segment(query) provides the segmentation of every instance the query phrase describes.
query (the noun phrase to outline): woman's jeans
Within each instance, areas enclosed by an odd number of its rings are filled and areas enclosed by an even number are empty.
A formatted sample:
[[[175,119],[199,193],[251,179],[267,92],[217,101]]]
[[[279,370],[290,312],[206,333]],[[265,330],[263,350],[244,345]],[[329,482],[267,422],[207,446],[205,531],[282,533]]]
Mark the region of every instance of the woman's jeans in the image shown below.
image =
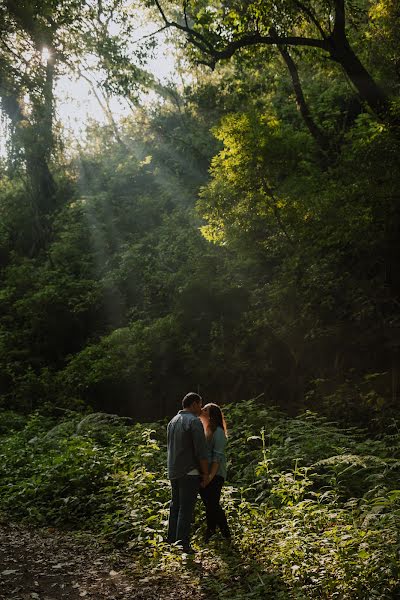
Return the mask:
[[[216,531],[217,525],[220,529],[222,534],[225,538],[229,538],[231,536],[225,513],[220,504],[220,499],[222,487],[225,479],[222,476],[216,475],[209,484],[204,488],[200,488],[200,494],[206,510],[207,532],[209,535]]]
[[[168,527],[167,542],[170,543],[178,542],[182,545],[184,550],[190,550],[190,532],[196,500],[200,487],[200,477],[197,475],[186,475],[180,478],[171,480],[171,488],[172,496],[170,506],[169,522]]]

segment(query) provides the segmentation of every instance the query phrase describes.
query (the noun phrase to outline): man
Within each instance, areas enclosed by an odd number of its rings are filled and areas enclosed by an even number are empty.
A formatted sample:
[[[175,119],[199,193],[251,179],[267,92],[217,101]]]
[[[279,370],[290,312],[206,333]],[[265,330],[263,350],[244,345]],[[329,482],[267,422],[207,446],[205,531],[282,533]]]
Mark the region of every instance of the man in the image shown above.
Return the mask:
[[[167,429],[168,467],[168,476],[171,482],[171,498],[167,541],[171,543],[178,542],[182,545],[184,552],[190,553],[194,552],[190,546],[190,532],[194,509],[200,485],[205,486],[208,482],[208,465],[206,441],[203,426],[199,418],[202,406],[202,398],[194,392],[190,392],[182,399],[182,409],[169,423]]]

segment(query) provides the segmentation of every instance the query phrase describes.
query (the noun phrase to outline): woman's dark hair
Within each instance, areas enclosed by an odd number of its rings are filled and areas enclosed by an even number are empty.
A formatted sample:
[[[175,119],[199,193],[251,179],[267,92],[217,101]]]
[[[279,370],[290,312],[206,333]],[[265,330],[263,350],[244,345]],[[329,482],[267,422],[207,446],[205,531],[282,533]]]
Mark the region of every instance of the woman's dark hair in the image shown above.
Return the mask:
[[[227,431],[226,422],[223,413],[221,409],[218,405],[213,403],[210,403],[203,407],[208,410],[209,418],[209,422],[207,428],[211,432],[209,433],[214,433],[218,426],[222,428],[227,438]]]
[[[193,392],[189,392],[191,393],[186,394],[183,399],[182,402],[182,408],[188,408],[193,405],[194,402],[199,403],[203,400],[199,394]]]

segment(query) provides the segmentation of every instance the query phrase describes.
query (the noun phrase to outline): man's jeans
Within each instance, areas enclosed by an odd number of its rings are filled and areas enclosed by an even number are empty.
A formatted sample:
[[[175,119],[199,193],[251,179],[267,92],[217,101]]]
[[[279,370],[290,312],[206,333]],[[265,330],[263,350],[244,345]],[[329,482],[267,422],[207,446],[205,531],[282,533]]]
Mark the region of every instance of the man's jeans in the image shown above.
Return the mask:
[[[170,507],[167,541],[169,543],[179,542],[187,552],[190,548],[190,532],[196,500],[200,487],[200,477],[197,475],[186,475],[177,479],[171,480],[171,487],[172,495]]]

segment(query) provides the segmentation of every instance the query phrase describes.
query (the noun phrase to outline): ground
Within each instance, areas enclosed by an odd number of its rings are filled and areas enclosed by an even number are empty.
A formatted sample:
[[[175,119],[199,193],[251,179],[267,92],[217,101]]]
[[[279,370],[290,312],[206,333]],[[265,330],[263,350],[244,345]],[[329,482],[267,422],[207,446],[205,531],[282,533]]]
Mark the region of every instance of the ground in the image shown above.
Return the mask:
[[[174,599],[209,600],[196,584],[184,579],[160,573],[152,575],[145,574],[132,554],[128,554],[114,550],[109,550],[94,537],[89,535],[81,536],[56,530],[51,528],[39,529],[8,523],[0,522],[0,600],[79,600],[83,598],[99,600],[167,600]]]

